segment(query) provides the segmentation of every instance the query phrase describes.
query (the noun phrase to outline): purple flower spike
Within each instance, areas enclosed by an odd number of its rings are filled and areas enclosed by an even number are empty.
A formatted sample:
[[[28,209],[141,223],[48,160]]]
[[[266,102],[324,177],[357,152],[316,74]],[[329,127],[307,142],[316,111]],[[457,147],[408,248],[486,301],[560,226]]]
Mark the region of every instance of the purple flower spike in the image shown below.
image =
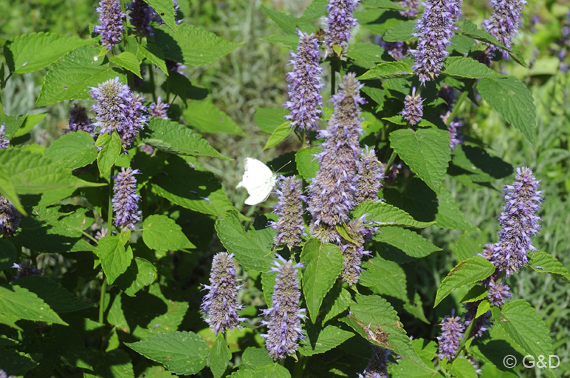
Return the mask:
[[[272,297],[273,307],[262,311],[266,319],[261,323],[268,326],[268,333],[260,336],[266,340],[266,347],[270,355],[275,361],[284,359],[287,355],[297,352],[299,340],[303,338],[303,331],[301,327],[301,321],[305,319],[305,309],[300,309],[300,297],[299,282],[297,276],[297,269],[303,266],[300,264],[294,264],[292,260],[287,261],[277,254],[277,258],[274,262],[274,267],[270,267],[272,272],[277,272],[277,276]]]
[[[74,104],[73,108],[69,112],[70,117],[69,122],[69,131],[75,132],[78,131],[83,131],[88,133],[93,136],[95,127],[92,120],[88,118],[87,112],[85,107],[79,106],[78,104]]]
[[[363,373],[363,375],[359,373],[359,378],[389,378],[387,370],[388,362],[388,358],[390,351],[378,346],[374,345],[372,348],[372,355],[370,358],[367,366]]]
[[[362,269],[361,267],[363,255],[369,255],[369,252],[364,250],[364,241],[370,239],[374,231],[367,229],[364,223],[364,216],[360,219],[355,219],[350,221],[347,225],[347,231],[352,241],[344,241],[341,245],[341,249],[343,253],[343,269],[341,273],[341,278],[351,286],[357,283],[360,277]]]
[[[334,110],[326,130],[320,132],[318,137],[324,137],[321,153],[317,155],[320,167],[310,187],[310,197],[308,209],[312,216],[311,232],[323,242],[329,242],[338,240],[335,226],[346,222],[350,212],[354,206],[354,197],[356,189],[356,178],[358,158],[360,154],[359,139],[362,130],[359,105],[364,103],[364,99],[360,95],[360,90],[362,86],[353,73],[345,75],[344,81],[340,86],[340,90],[333,98]]]
[[[382,169],[376,156],[375,149],[373,148],[369,149],[368,146],[362,152],[358,163],[357,184],[357,189],[355,197],[355,206],[356,206],[366,201],[379,202],[378,193],[382,186],[382,182],[384,175],[383,169]]]
[[[12,268],[17,268],[18,270],[16,276],[12,277],[12,280],[16,280],[25,277],[31,277],[40,275],[43,271],[42,269],[38,269],[36,266],[32,265],[31,261],[27,260],[26,260],[19,264],[13,264]]]
[[[217,335],[225,332],[239,326],[240,321],[245,320],[239,317],[238,312],[242,308],[238,301],[238,292],[240,288],[237,283],[233,255],[226,252],[219,252],[214,256],[210,275],[210,285],[203,285],[208,292],[204,297],[201,306],[204,320],[209,324],[213,332]]]
[[[411,18],[416,16],[418,13],[419,4],[419,0],[401,0],[403,1],[399,1],[399,5],[407,9],[399,12],[402,16]]]
[[[303,210],[303,203],[307,200],[302,193],[302,183],[293,176],[289,177],[280,176],[278,179],[278,186],[275,190],[278,198],[278,201],[273,210],[278,217],[278,222],[272,222],[271,226],[278,231],[274,239],[275,246],[287,246],[291,248],[294,246],[299,246],[302,240],[304,233]]]
[[[502,306],[506,299],[511,299],[510,286],[506,285],[501,282],[496,283],[494,280],[490,280],[488,286],[488,290],[487,297],[492,305],[497,306]]]
[[[157,101],[158,102],[150,104],[149,108],[150,112],[150,117],[160,118],[165,119],[169,119],[167,113],[168,108],[169,109],[170,105],[169,103],[165,103],[161,101],[161,96],[158,96]]]
[[[101,127],[101,133],[112,133],[113,129],[117,131],[120,137],[124,148],[128,147],[148,121],[148,116],[145,115],[146,107],[142,104],[144,97],[132,93],[127,85],[121,84],[118,77],[99,84],[97,88],[92,88],[91,95],[97,102],[92,108],[96,113],[96,121],[95,126]]]
[[[419,38],[417,48],[415,52],[415,63],[413,67],[414,71],[419,77],[421,83],[435,79],[439,74],[443,65],[443,61],[448,55],[446,48],[450,44],[453,33],[456,28],[454,24],[460,16],[462,0],[428,0],[423,14],[421,18],[417,20],[416,27],[417,33],[414,35]]]
[[[537,190],[539,181],[535,179],[531,170],[526,167],[517,167],[514,185],[507,185],[504,190],[505,204],[504,209],[499,218],[501,229],[499,233],[499,242],[493,246],[493,254],[490,260],[498,270],[505,273],[507,278],[517,271],[528,262],[527,253],[536,251],[536,247],[532,246],[531,237],[538,233],[540,227],[538,223],[541,219],[537,214],[540,209],[540,204],[543,198],[541,192]]]
[[[328,7],[327,5],[328,17],[326,23],[326,32],[325,43],[327,55],[332,56],[337,55],[333,48],[335,46],[340,46],[343,52],[346,49],[347,43],[351,36],[351,30],[357,25],[357,21],[353,16],[355,10],[360,0],[329,0]]]
[[[150,26],[150,22],[155,18],[156,12],[146,3],[142,0],[133,0],[131,4],[128,5],[127,9],[130,10],[130,21],[138,35],[145,36],[152,36],[154,35],[152,27]]]
[[[20,222],[20,214],[8,199],[0,195],[0,235],[3,235],[5,237],[12,235],[18,230]]]
[[[101,35],[101,41],[103,46],[110,50],[116,45],[121,42],[124,29],[123,20],[126,16],[121,10],[120,1],[118,0],[101,0],[99,3],[99,7],[96,9],[99,14],[99,20],[101,25],[96,25],[93,30],[96,33]]]
[[[450,147],[452,151],[459,145],[463,144],[463,136],[459,135],[459,131],[464,125],[460,118],[455,117],[448,127],[448,131],[450,138]],[[452,114],[449,110],[448,112],[440,117],[444,123],[447,123],[450,115]]]
[[[422,119],[423,113],[423,100],[419,94],[416,95],[416,88],[413,86],[411,94],[406,96],[404,102],[404,110],[400,113],[403,117],[410,125],[414,125],[418,123]]]
[[[511,49],[512,40],[517,36],[522,11],[527,2],[524,0],[490,0],[489,3],[493,10],[490,19],[483,21],[483,27],[507,48]],[[497,49],[495,46],[490,45],[489,48],[492,52]],[[504,56],[508,56],[507,52],[503,51]]]
[[[11,375],[9,377],[7,374],[4,370],[0,369],[0,378],[11,378],[15,377]]]
[[[2,125],[0,125],[0,149],[5,149],[9,147],[10,143],[10,142],[5,136],[5,123],[2,123]]]
[[[464,304],[464,307],[467,311],[464,315],[465,320],[463,324],[466,329],[474,319],[475,319],[475,323],[471,331],[471,335],[473,338],[480,337],[490,328],[490,324],[491,312],[489,311],[476,319],[475,318],[477,312],[478,307],[481,301],[474,302],[469,302]]]
[[[127,229],[135,230],[135,223],[141,220],[141,213],[138,209],[138,202],[140,198],[136,193],[137,183],[134,175],[140,173],[138,170],[129,168],[125,169],[123,166],[122,169],[115,178],[114,195],[112,199],[113,209],[115,213],[115,217],[114,224],[121,229]]]
[[[453,359],[458,350],[461,339],[463,335],[464,328],[464,324],[461,322],[459,317],[454,317],[453,312],[451,317],[447,316],[443,319],[441,324],[442,328],[441,336],[437,337],[439,344],[439,355],[440,359],[446,358],[449,360]]]
[[[317,123],[320,119],[322,103],[323,98],[319,92],[323,86],[322,69],[319,65],[320,56],[318,39],[312,34],[308,35],[299,31],[299,45],[296,53],[291,53],[292,59],[290,62],[294,65],[293,71],[286,74],[288,86],[289,101],[285,103],[285,108],[289,110],[290,114],[285,117],[291,121],[292,128],[296,126],[303,130],[316,130],[318,127]]]

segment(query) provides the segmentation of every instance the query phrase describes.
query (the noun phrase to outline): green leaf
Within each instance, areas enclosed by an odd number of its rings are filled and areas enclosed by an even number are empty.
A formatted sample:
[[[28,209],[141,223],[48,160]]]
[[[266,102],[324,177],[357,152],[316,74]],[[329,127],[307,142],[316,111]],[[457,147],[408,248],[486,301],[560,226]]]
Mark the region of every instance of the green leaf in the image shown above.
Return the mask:
[[[41,113],[39,114],[31,114],[26,116],[24,121],[21,126],[16,131],[13,136],[13,138],[16,138],[22,136],[26,134],[34,127],[45,118],[48,114],[49,113]],[[12,137],[8,138],[11,139]]]
[[[431,188],[437,193],[439,193],[441,185],[445,176],[448,164],[451,159],[451,150],[449,146],[449,135],[447,131],[436,129],[419,129],[415,131],[408,129],[401,129],[390,133],[390,141],[392,147],[410,168],[416,174]]]
[[[137,55],[141,55],[143,56],[158,67],[168,76],[169,74],[168,70],[166,66],[164,53],[162,51],[156,44],[149,42],[146,47],[138,45]]]
[[[17,285],[0,285],[0,318],[6,317],[16,319],[24,319],[34,321],[40,321],[65,325],[69,325],[61,319],[56,312],[53,311],[48,304],[34,293],[24,288]]]
[[[326,315],[322,321],[322,324],[324,324],[338,315],[344,312],[353,303],[350,292],[344,288],[339,288],[337,292],[338,294],[332,296],[332,300],[330,295],[335,293],[335,289],[329,292],[329,293],[325,299],[325,306],[323,311]],[[327,300],[331,301],[333,303],[327,303]]]
[[[171,156],[168,160],[169,164],[164,169],[162,173],[153,177],[152,182],[153,190],[160,196],[165,198],[173,203],[183,207],[200,213],[218,216],[224,216],[228,210],[235,210],[235,208],[229,200],[219,180],[211,173],[200,168],[194,167],[184,160],[175,156]]]
[[[442,186],[439,193],[437,195],[438,200],[437,207],[438,212],[435,216],[436,226],[441,228],[456,229],[467,231],[476,230],[477,228],[467,218],[464,213],[457,204],[454,198],[452,197],[450,192]]]
[[[121,242],[118,236],[107,236],[100,240],[97,247],[97,254],[101,261],[101,265],[107,277],[108,284],[112,284],[119,276],[125,272],[131,263],[133,256],[130,246],[126,251],[124,246]]]
[[[276,363],[272,363],[267,365],[255,367],[254,369],[247,369],[239,370],[231,374],[229,377],[236,378],[265,378],[269,377],[274,378],[291,378],[289,371],[284,367]]]
[[[138,342],[125,344],[138,353],[154,361],[161,363],[170,371],[176,374],[183,375],[190,375],[198,373],[205,367],[208,354],[208,343],[204,338],[194,333],[182,331],[183,332],[166,333],[144,339]]]
[[[84,372],[84,378],[100,378],[104,377],[123,378],[134,378],[134,373],[132,363],[130,358],[127,352],[121,349],[117,349],[105,351],[90,349],[89,362],[93,361],[88,370]],[[91,370],[94,374],[90,374]]]
[[[387,42],[392,42],[407,41],[416,38],[412,35],[416,32],[416,20],[409,20],[396,25],[389,28],[383,36],[382,39]]]
[[[476,313],[475,318],[478,318],[485,314],[489,311],[490,307],[491,306],[489,301],[487,299],[483,299],[479,304],[477,308],[477,312]]]
[[[28,215],[21,203],[15,188],[10,179],[6,170],[0,165],[0,195],[5,196],[19,212],[24,215]]]
[[[350,45],[346,53],[347,56],[352,59],[359,63],[363,62],[368,63],[374,63],[382,61],[381,57],[384,52],[383,48],[376,44],[370,43],[357,42]]]
[[[305,341],[304,346],[302,343],[299,352],[302,356],[311,356],[324,353],[338,346],[355,335],[353,332],[347,331],[337,327],[329,325],[320,331],[315,339],[311,338]]]
[[[267,108],[257,107],[254,117],[255,122],[260,129],[265,132],[269,133],[273,133],[277,127],[283,124],[285,120],[285,116],[289,114],[288,110],[281,108]]]
[[[463,303],[467,303],[481,301],[487,297],[487,293],[488,293],[487,289],[482,286],[478,285],[474,285],[469,291],[461,300],[460,302]]]
[[[196,133],[189,128],[176,122],[159,118],[152,118],[142,135],[142,142],[167,152],[181,155],[202,156],[214,157],[226,160],[232,160],[224,156],[214,149],[200,134]]]
[[[208,365],[210,368],[214,377],[215,378],[221,378],[226,370],[228,365],[228,363],[231,359],[232,355],[226,343],[225,336],[226,335],[220,334],[217,338],[208,355]]]
[[[497,306],[492,308],[492,313],[495,324],[499,324],[516,343],[523,349],[525,353],[534,357],[535,361],[541,356],[549,356],[554,354],[549,330],[539,314],[536,311],[527,301],[522,299],[507,303],[500,310]],[[548,377],[556,377],[552,369],[541,369]]]
[[[21,128],[27,118],[26,115],[15,117],[17,116],[11,116],[4,114],[0,114],[0,124],[4,124],[4,134],[5,138],[9,140],[13,139],[17,130]]]
[[[454,377],[459,378],[477,378],[478,376],[475,368],[469,360],[465,358],[457,358],[453,361],[452,366],[449,367],[449,371],[453,374]]]
[[[163,25],[155,28],[155,39],[157,44],[164,52],[165,58],[191,66],[199,66],[206,65],[228,54],[244,43],[229,42],[217,36],[213,33],[192,25],[183,23],[177,27],[177,32],[170,30],[167,26]]]
[[[176,251],[191,248],[196,248],[188,239],[182,231],[182,228],[172,219],[164,215],[151,215],[144,220],[143,227],[143,242],[151,249],[157,250]]]
[[[272,251],[274,230],[270,228],[259,230],[251,230],[246,232],[239,219],[237,211],[229,211],[225,217],[216,221],[215,226],[218,236],[220,240],[229,253],[234,253],[236,260],[241,264],[247,268],[262,272],[265,272],[274,259],[274,252]]]
[[[386,243],[397,248],[407,256],[414,258],[422,258],[427,256],[434,252],[442,250],[441,249],[417,233],[413,231],[399,227],[392,227],[390,226],[381,228],[379,232],[375,235],[374,240]]]
[[[293,134],[293,129],[290,124],[290,121],[286,121],[274,130],[263,149],[266,150],[277,145],[286,139]]]
[[[44,79],[40,94],[36,102],[35,106],[43,106],[52,104],[66,100],[83,99],[90,98],[91,87],[96,87],[103,82],[117,77],[121,77],[121,82],[125,83],[126,79],[123,75],[112,69],[108,64],[104,64],[105,59],[99,56],[100,49],[90,46],[86,46],[77,49],[55,63],[47,73]]]
[[[377,65],[366,72],[362,75],[357,78],[360,80],[381,79],[392,78],[396,78],[409,77],[413,75],[413,71],[411,67],[407,64],[403,62],[385,62]]]
[[[7,374],[11,374],[14,376],[24,376],[29,371],[38,365],[38,360],[45,358],[45,354],[33,353],[33,355],[17,351],[15,348],[9,347],[0,349],[0,366],[2,366],[2,370]]]
[[[343,267],[343,256],[339,247],[332,244],[322,243],[317,239],[310,239],[304,246],[301,254],[300,259],[304,264],[302,287],[308,311],[312,322],[316,323],[321,305],[325,296],[333,286],[341,272]]]
[[[68,36],[51,33],[40,32],[21,35],[6,43],[4,47],[4,53],[6,57],[6,61],[11,72],[19,74],[34,72],[44,68],[50,65],[67,53],[81,46],[92,45],[96,43],[92,38],[86,40]]]
[[[327,14],[327,10],[328,0],[313,0],[307,7],[304,12],[303,15],[299,20],[302,21],[312,21],[317,19]]]
[[[272,358],[269,355],[266,349],[264,348],[247,347],[242,356],[242,362],[239,369],[245,368],[246,369],[253,369],[260,366],[271,364],[274,362]]]
[[[130,52],[126,51],[117,56],[112,56],[108,59],[112,62],[129,71],[133,73],[142,79],[140,67],[140,62],[134,54]]]
[[[495,270],[494,265],[483,257],[478,255],[463,261],[453,268],[440,285],[437,292],[434,305],[434,308],[454,290],[473,283],[483,280],[491,275]]]
[[[134,297],[136,293],[145,287],[150,285],[157,279],[157,270],[152,263],[145,259],[139,257],[135,257],[125,272],[115,282],[124,292],[128,296]]]
[[[321,146],[316,146],[311,148],[302,148],[295,154],[295,158],[297,169],[300,175],[306,180],[314,178],[319,168],[319,164],[315,156],[317,154],[321,151]]]
[[[400,265],[395,262],[386,260],[380,257],[375,257],[362,264],[363,270],[360,278],[358,282],[362,286],[371,288],[377,294],[391,296],[408,303],[407,286],[407,280],[405,272]]]
[[[13,284],[26,289],[34,293],[43,300],[57,313],[62,313],[78,311],[92,307],[92,305],[82,302],[58,283],[45,277],[22,277],[14,282]]]
[[[0,151],[0,167],[2,167],[6,179],[10,181],[13,188],[18,194],[40,194],[51,191],[54,191],[66,188],[75,188],[93,186],[101,186],[104,184],[93,183],[81,180],[73,175],[71,169],[65,168],[42,155],[19,149],[5,149]],[[0,185],[4,186],[3,181],[0,181]]]
[[[166,25],[172,29],[173,31],[177,31],[177,26],[175,18],[174,3],[170,0],[143,0],[154,9]]]
[[[506,77],[504,78],[489,78],[481,79],[477,86],[477,88],[481,96],[492,108],[498,112],[510,123],[521,131],[527,140],[534,144],[536,121],[535,106],[531,92],[525,84],[515,77]]]
[[[201,132],[206,133],[224,133],[242,136],[246,136],[242,129],[226,114],[218,108],[209,100],[203,101],[190,101],[187,108],[183,113],[184,119],[192,126]]]
[[[469,79],[490,78],[503,77],[505,76],[495,71],[483,64],[471,58],[453,56],[446,59],[442,73],[453,77],[461,79],[465,78]]]
[[[463,261],[468,259],[473,256],[481,252],[482,246],[478,243],[466,233],[460,235],[455,244],[455,253],[459,261]]]
[[[436,223],[434,222],[422,222],[414,220],[412,216],[400,209],[387,203],[379,202],[364,202],[356,207],[353,211],[353,217],[356,219],[366,215],[366,220],[373,221],[380,226],[406,226],[418,228],[425,228]]]
[[[362,5],[367,8],[378,8],[382,9],[401,10],[408,9],[403,7],[397,3],[390,0],[366,0],[362,2]]]
[[[311,32],[316,28],[302,18],[298,19],[292,16],[266,7],[267,6],[261,5],[262,9],[265,13],[285,34],[297,36],[297,28],[304,32]]]
[[[570,281],[570,274],[566,268],[554,256],[542,251],[538,251],[530,256],[530,260],[528,266],[535,271],[542,273],[548,273],[560,275]]]
[[[11,268],[16,261],[17,256],[16,251],[14,244],[5,238],[1,238],[0,241],[0,271],[5,270],[3,269]]]
[[[119,156],[123,150],[123,146],[120,138],[117,132],[113,131],[112,135],[106,134],[100,135],[97,141],[97,147],[103,147],[99,152],[97,158],[98,167],[101,177],[107,178],[109,173],[119,157]]]
[[[409,359],[424,370],[436,372],[424,363],[412,346],[409,338],[404,330],[397,314],[393,307],[384,299],[376,295],[368,296],[357,294],[355,298],[356,302],[350,306],[350,315],[343,320],[359,334],[372,343],[394,351],[405,359]]]
[[[62,136],[53,142],[45,151],[44,156],[63,165],[64,167],[72,169],[83,167],[93,162],[97,157],[98,152],[95,146],[93,137],[84,131],[79,131],[75,132],[70,132]]]

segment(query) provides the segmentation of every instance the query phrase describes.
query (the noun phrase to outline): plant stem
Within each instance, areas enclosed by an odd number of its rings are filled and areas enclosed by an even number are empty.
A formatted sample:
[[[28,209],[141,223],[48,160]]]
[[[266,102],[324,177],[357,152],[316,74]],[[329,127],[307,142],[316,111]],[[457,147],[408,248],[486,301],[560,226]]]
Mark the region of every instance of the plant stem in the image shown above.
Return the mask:
[[[107,280],[105,276],[102,284],[100,297],[99,312],[99,322],[100,324],[104,324],[104,302],[107,286]]]
[[[449,126],[453,120],[457,115],[462,104],[468,96],[469,93],[474,86],[475,85],[475,81],[474,81],[467,85],[467,86],[462,94],[456,103],[446,123],[446,126],[449,127]]]
[[[337,61],[334,57],[332,58],[331,59],[331,97],[335,94],[336,88],[336,65]]]
[[[292,376],[296,378],[300,378],[304,376],[305,367],[307,362],[307,358],[304,356],[300,356],[298,361],[296,362],[294,366],[294,370]]]
[[[395,160],[397,153],[393,150],[387,163],[386,164],[384,171],[385,172],[384,174],[386,175],[388,171],[389,171],[391,166]]]

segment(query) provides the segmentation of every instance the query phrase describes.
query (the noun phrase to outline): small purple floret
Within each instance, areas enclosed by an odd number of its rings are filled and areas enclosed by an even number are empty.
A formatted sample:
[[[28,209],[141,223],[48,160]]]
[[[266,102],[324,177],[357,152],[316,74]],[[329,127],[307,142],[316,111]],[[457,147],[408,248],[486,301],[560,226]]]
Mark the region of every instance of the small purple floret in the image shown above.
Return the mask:
[[[328,57],[329,56],[336,56],[336,53],[333,48],[335,45],[341,47],[342,51],[346,50],[348,41],[351,36],[351,30],[357,25],[357,21],[353,16],[355,10],[360,0],[330,0],[327,7],[328,13],[326,24],[326,31],[325,44]]]
[[[423,100],[419,94],[416,95],[416,88],[414,86],[411,94],[406,96],[404,102],[404,110],[400,113],[403,117],[410,125],[414,125],[418,123],[422,119],[423,113]]]
[[[441,336],[437,337],[439,344],[439,355],[440,359],[446,358],[451,361],[455,356],[458,350],[464,329],[464,324],[461,322],[459,317],[454,317],[452,313],[451,317],[447,316],[443,319],[441,324],[442,330]]]
[[[87,113],[86,108],[78,105],[79,104],[74,104],[73,108],[70,109],[69,114],[70,115],[69,122],[69,131],[74,132],[79,131],[83,131],[88,133],[94,137],[95,126],[92,120],[88,117]]]
[[[278,200],[274,208],[274,212],[278,217],[278,221],[270,224],[278,232],[274,239],[275,246],[287,246],[290,248],[301,244],[304,233],[303,208],[303,204],[307,199],[302,193],[302,182],[293,176],[289,177],[280,176],[278,179],[278,184],[275,190]]]
[[[510,49],[512,45],[512,40],[516,37],[519,28],[522,11],[527,2],[524,0],[490,0],[489,3],[493,10],[490,19],[483,21],[483,27],[501,43],[506,47]],[[492,52],[498,48],[490,44],[489,48]],[[508,56],[507,52],[503,50],[503,56]]]
[[[137,187],[137,183],[134,175],[141,173],[136,169],[126,168],[122,167],[122,170],[115,176],[114,195],[112,199],[113,209],[115,213],[115,217],[114,224],[121,229],[127,229],[135,230],[135,223],[141,220],[141,213],[138,209],[138,202],[140,198],[136,193]]]
[[[101,25],[96,25],[93,30],[96,33],[101,35],[101,42],[103,46],[110,50],[116,45],[121,42],[124,29],[123,20],[126,16],[121,10],[120,1],[118,0],[101,0],[98,7],[96,9],[99,14],[99,20]]]

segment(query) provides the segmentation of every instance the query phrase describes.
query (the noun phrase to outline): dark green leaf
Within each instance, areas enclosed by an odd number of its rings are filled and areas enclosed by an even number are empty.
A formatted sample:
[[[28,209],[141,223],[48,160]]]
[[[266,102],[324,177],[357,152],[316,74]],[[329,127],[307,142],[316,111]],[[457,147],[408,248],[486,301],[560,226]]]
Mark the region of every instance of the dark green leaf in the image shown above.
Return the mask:
[[[257,109],[254,118],[257,125],[262,131],[269,133],[273,133],[277,127],[283,124],[285,117],[289,112],[288,110],[281,108],[267,108],[257,107]]]
[[[169,27],[174,31],[178,30],[175,18],[175,14],[174,5],[171,0],[143,0],[153,8],[165,24]]]
[[[221,378],[226,370],[228,365],[228,363],[231,359],[232,355],[226,343],[225,336],[226,335],[220,334],[217,338],[208,355],[208,364],[215,378]]]
[[[304,356],[310,356],[324,353],[336,347],[355,335],[353,333],[334,326],[327,326],[318,333],[318,337],[314,340],[310,339],[306,341],[305,345],[302,344],[299,350],[299,353]]]
[[[381,226],[399,226],[397,225],[419,228],[424,228],[434,224],[436,222],[422,222],[414,220],[408,213],[396,207],[384,202],[364,202],[356,207],[353,211],[353,218],[359,218],[365,215],[367,220],[370,220]]]
[[[157,279],[157,270],[152,263],[145,259],[139,257],[135,257],[125,272],[115,282],[127,295],[134,297],[136,293],[145,287],[150,285]]]
[[[561,262],[557,260],[554,256],[542,251],[538,251],[531,255],[530,260],[528,266],[532,269],[540,273],[549,273],[559,275],[565,278],[570,282],[570,274],[567,269],[563,266]]]
[[[214,105],[211,101],[206,100],[204,101],[192,101],[188,102],[188,107],[183,114],[186,121],[192,126],[201,132],[206,133],[224,133],[242,136],[247,136],[236,123],[226,114]]]
[[[188,239],[182,231],[182,228],[172,219],[164,215],[151,215],[144,220],[143,227],[143,240],[148,247],[155,250],[176,251],[189,248],[196,248]]]
[[[412,35],[417,31],[415,30],[416,24],[416,20],[408,20],[410,21],[405,21],[388,29],[383,36],[383,40],[387,42],[392,42],[407,41],[416,38]]]
[[[457,78],[477,79],[482,78],[492,78],[503,77],[505,76],[491,69],[484,64],[477,61],[471,58],[453,56],[446,59],[444,65],[443,74]]]
[[[413,75],[413,71],[411,67],[407,64],[403,62],[385,62],[377,65],[362,75],[357,78],[360,80],[381,79],[403,77],[409,77]]]
[[[108,284],[112,284],[119,276],[125,272],[131,263],[133,256],[132,251],[130,247],[125,250],[124,246],[121,242],[118,236],[107,236],[100,240],[97,247],[97,254],[101,261],[101,265],[107,277]]]
[[[52,310],[48,304],[34,293],[24,288],[17,285],[0,285],[0,318],[11,318],[15,320],[22,319],[67,325],[58,315],[57,313]]]
[[[97,157],[98,153],[92,136],[83,131],[69,132],[56,140],[45,151],[44,156],[63,165],[64,167],[73,169],[83,167],[93,162]]]
[[[306,180],[314,178],[319,168],[319,164],[315,156],[317,154],[321,151],[321,146],[316,146],[311,148],[302,148],[295,154],[295,158],[297,169],[302,178]]]
[[[112,56],[108,59],[112,62],[129,71],[133,73],[142,79],[140,67],[140,63],[136,56],[132,52],[126,51],[117,56]]]
[[[98,166],[101,177],[107,178],[112,168],[115,164],[120,154],[123,150],[122,142],[117,132],[113,132],[111,135],[107,134],[103,134],[98,138],[97,143],[98,147],[103,147],[99,152],[97,159]]]
[[[389,244],[397,248],[408,256],[414,258],[422,258],[427,256],[434,252],[442,250],[441,249],[417,233],[413,231],[399,227],[393,227],[382,227],[379,232],[375,235],[374,240]]]

